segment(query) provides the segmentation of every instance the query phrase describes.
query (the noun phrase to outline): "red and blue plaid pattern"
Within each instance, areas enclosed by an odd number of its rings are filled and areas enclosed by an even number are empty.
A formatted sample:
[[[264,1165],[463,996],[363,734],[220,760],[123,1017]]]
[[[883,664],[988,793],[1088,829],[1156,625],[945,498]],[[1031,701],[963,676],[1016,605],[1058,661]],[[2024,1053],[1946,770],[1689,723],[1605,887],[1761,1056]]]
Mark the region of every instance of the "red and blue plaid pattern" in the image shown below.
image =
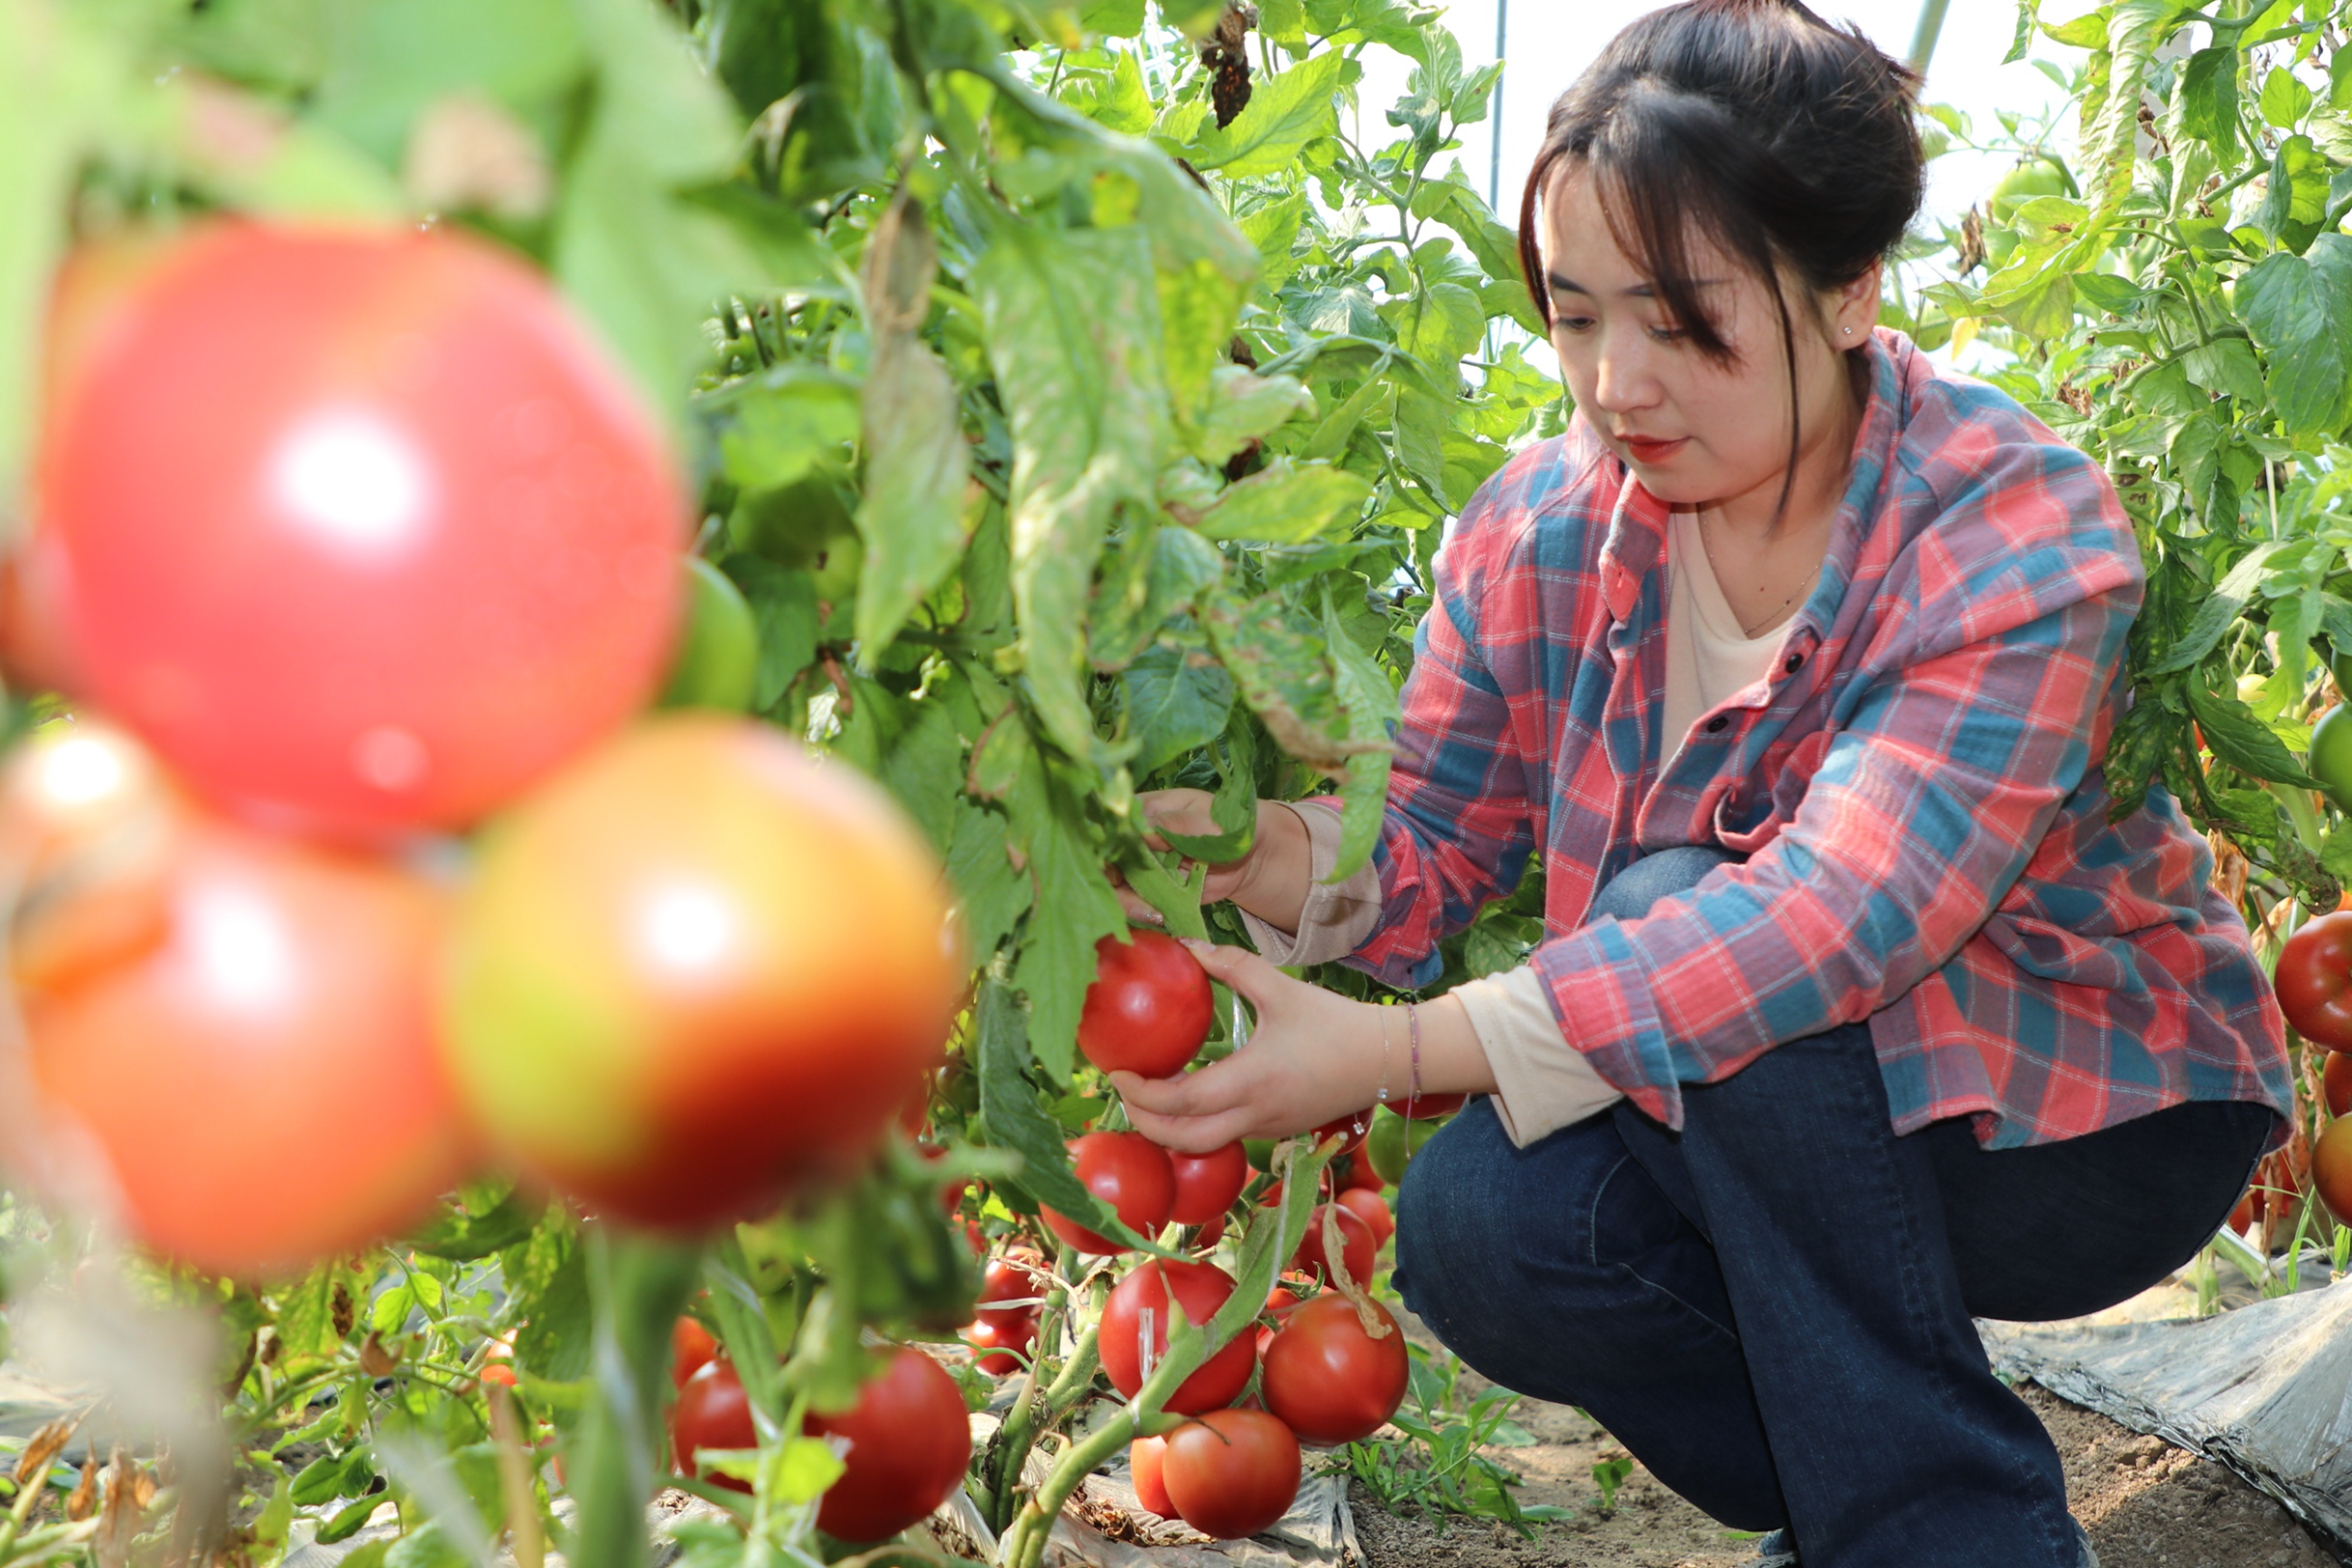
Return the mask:
[[[1434,979],[1437,943],[1512,887],[1540,847],[1550,936],[1532,954],[1567,1041],[1648,1114],[1678,1127],[1681,1084],[1722,1079],[1777,1044],[1867,1018],[1899,1132],[1970,1112],[1992,1148],[2075,1137],[2190,1099],[2291,1104],[2282,1020],[2236,910],[2209,887],[2210,853],[2163,794],[2114,825],[2099,762],[2130,694],[2120,665],[2143,579],[2134,535],[2103,472],[2001,392],[1936,368],[1901,335],[1882,330],[1867,351],[1872,383],[1850,482],[1816,588],[1790,624],[1769,679],[1709,712],[1663,773],[1666,513],[1583,423],[1511,462],[1472,499],[1438,560],[1437,602],[1421,626],[1381,845],[1382,923],[1350,962],[1399,987]],[[1582,923],[1598,887],[1644,851],[1715,843],[1749,855],[1636,921]]]

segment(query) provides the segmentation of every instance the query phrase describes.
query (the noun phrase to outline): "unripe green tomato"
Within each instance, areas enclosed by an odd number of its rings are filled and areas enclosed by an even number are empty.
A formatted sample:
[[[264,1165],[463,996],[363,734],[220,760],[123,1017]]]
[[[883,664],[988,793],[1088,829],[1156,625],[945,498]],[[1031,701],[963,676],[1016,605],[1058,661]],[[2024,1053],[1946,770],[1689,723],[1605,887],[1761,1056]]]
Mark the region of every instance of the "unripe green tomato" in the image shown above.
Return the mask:
[[[2237,677],[2236,689],[2239,700],[2251,705],[2259,699],[2263,688],[2267,685],[2269,677],[2257,672],[2250,672]]]
[[[2326,794],[2338,808],[2352,812],[2352,716],[2343,705],[2330,708],[2314,725],[2307,760],[2307,770],[2320,781]]]
[[[1444,1123],[1439,1121],[1417,1120],[1409,1123],[1401,1116],[1384,1106],[1376,1110],[1371,1128],[1366,1138],[1366,1152],[1373,1169],[1386,1185],[1393,1185],[1400,1181],[1411,1159]]]
[[[1995,224],[2005,225],[2011,222],[2018,208],[2030,200],[2043,196],[2067,196],[2071,194],[2064,173],[2046,158],[2036,157],[2010,170],[1996,186],[1987,204],[1988,218]]]
[[[815,591],[820,602],[841,608],[855,603],[863,555],[862,542],[854,533],[834,536],[826,543],[815,574]]]
[[[1259,1172],[1270,1172],[1272,1167],[1272,1157],[1276,1141],[1272,1139],[1245,1139],[1244,1143],[1245,1155],[1251,1167]]]
[[[2339,692],[2352,696],[2352,656],[2338,651],[2329,659],[2329,669]]]
[[[705,708],[740,713],[751,705],[759,651],[759,637],[755,616],[739,589],[716,567],[698,557],[687,557],[688,611],[659,706],[667,708]]]

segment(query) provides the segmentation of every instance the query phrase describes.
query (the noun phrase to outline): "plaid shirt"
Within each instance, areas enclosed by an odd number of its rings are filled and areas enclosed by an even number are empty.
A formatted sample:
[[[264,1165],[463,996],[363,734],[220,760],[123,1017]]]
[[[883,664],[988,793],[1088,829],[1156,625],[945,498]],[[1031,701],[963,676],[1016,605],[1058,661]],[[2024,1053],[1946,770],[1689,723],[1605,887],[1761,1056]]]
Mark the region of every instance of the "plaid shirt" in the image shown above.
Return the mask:
[[[1350,962],[1401,988],[1435,978],[1438,941],[1513,887],[1540,846],[1549,937],[1531,954],[1568,1044],[1649,1115],[1679,1127],[1682,1084],[1724,1078],[1778,1043],[1868,1019],[1898,1132],[1970,1112],[1992,1148],[2075,1137],[2190,1099],[2291,1104],[2282,1020],[2237,910],[2209,887],[2210,853],[2163,794],[2114,825],[2099,762],[2130,694],[2120,664],[2143,583],[2136,540],[2103,471],[1996,389],[1937,369],[1902,335],[1883,329],[1867,350],[1871,384],[1849,484],[1816,587],[1788,627],[1768,679],[1709,711],[1663,772],[1666,512],[1583,422],[1510,462],[1472,499],[1438,559],[1436,602],[1420,628],[1377,865],[1381,921]],[[1748,855],[1636,921],[1583,920],[1598,887],[1645,851],[1711,842]]]

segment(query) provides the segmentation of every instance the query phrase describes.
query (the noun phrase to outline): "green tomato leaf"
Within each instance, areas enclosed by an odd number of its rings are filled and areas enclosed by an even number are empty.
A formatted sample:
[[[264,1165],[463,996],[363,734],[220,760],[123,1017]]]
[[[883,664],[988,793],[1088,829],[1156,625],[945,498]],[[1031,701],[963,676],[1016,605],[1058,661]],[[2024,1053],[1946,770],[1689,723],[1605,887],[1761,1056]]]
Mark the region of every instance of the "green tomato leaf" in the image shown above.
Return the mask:
[[[2150,675],[2162,676],[2188,669],[2203,661],[2267,577],[2272,558],[2286,546],[2282,541],[2265,541],[2238,561],[2200,603],[2188,630],[2172,648],[2147,670]]]
[[[1200,537],[1211,540],[1246,540],[1281,544],[1300,543],[1349,528],[1360,516],[1374,487],[1356,473],[1323,464],[1295,464],[1288,459],[1276,459],[1258,473],[1229,488],[1195,526]]]
[[[726,476],[744,490],[770,490],[797,484],[820,463],[837,463],[846,448],[859,434],[859,390],[855,381],[827,368],[796,362],[777,366],[732,387],[725,411],[732,416],[720,431],[719,452]]]
[[[1215,740],[1225,727],[1234,698],[1234,686],[1228,673],[1210,657],[1161,644],[1146,650],[1122,672],[1121,686],[1130,733],[1141,745],[1129,767],[1137,777],[1147,777],[1165,764]]]
[[[984,966],[1029,908],[1033,889],[1030,880],[1012,864],[1006,824],[1000,815],[966,799],[957,802],[955,834],[947,854],[948,875],[957,892],[967,955],[974,964]]]
[[[871,668],[917,605],[953,572],[968,540],[966,496],[968,448],[963,436],[960,395],[953,378],[917,332],[929,312],[938,256],[920,208],[903,190],[885,210],[868,243],[863,286],[872,355],[861,406],[867,486],[855,518],[866,550],[854,621],[861,664]]]
[[[2283,65],[2273,67],[2265,75],[2256,100],[2263,120],[2275,127],[2290,131],[2299,126],[2312,105],[2313,96],[2310,88],[2299,79],[2291,69]]]
[[[1353,743],[1373,747],[1349,757],[1342,784],[1342,832],[1336,859],[1327,883],[1342,882],[1368,862],[1384,823],[1394,729],[1401,715],[1399,697],[1387,675],[1342,627],[1326,581],[1323,606],[1325,637],[1335,674],[1335,691],[1346,717],[1349,737]]]
[[[2347,380],[2346,342],[2352,338],[2352,241],[2338,236],[2321,236],[2306,257],[2276,253],[2255,264],[2239,278],[2234,293],[2234,309],[2269,360],[2268,383],[2281,419],[2292,434],[2329,434],[2341,426]]]
[[[979,1083],[981,1109],[992,1142],[1022,1156],[1022,1167],[1016,1182],[1031,1198],[1089,1229],[1116,1240],[1134,1235],[1079,1181],[1072,1168],[1062,1128],[1040,1106],[1037,1091],[1026,1075],[1030,1053],[1022,1011],[1009,991],[994,979],[983,981],[976,1005],[975,1029],[979,1046]]]
[[[1086,607],[1110,514],[1122,502],[1149,508],[1166,442],[1157,293],[1146,237],[1135,228],[1073,232],[1048,231],[1007,222],[974,268],[973,283],[989,331],[990,355],[1010,426],[1014,461],[1010,508],[1014,593],[1032,700],[1049,736],[1074,759],[1089,759],[1095,742],[1084,670]]]
[[[1228,364],[1217,366],[1211,373],[1211,391],[1206,421],[1188,437],[1188,449],[1205,463],[1221,466],[1249,441],[1259,440],[1298,415],[1314,411],[1313,398],[1298,380],[1286,376],[1261,377],[1242,367]]]
[[[494,1254],[528,1238],[540,1218],[540,1209],[524,1202],[511,1190],[481,1213],[470,1213],[465,1206],[455,1204],[445,1207],[433,1222],[416,1234],[406,1244],[413,1250],[455,1261],[469,1261]]]
[[[2183,687],[2191,712],[2204,735],[2207,745],[2218,759],[2253,777],[2311,789],[2322,787],[2301,766],[2280,739],[2239,698],[2210,693],[2194,678]]]
[[[752,609],[761,637],[753,693],[754,707],[762,712],[773,707],[800,671],[814,661],[819,622],[815,579],[809,572],[792,570],[759,556],[738,553],[721,563],[727,575],[743,593]]]
[[[1257,77],[1247,105],[1224,128],[1206,124],[1190,145],[1173,148],[1196,168],[1218,171],[1230,180],[1275,175],[1293,166],[1308,143],[1336,133],[1338,92],[1356,69],[1344,50],[1328,49],[1270,77]]]
[[[1051,1080],[1066,1080],[1075,1064],[1078,1022],[1085,992],[1096,976],[1095,945],[1101,938],[1127,930],[1127,919],[1105,872],[1102,850],[1087,836],[1049,782],[1043,758],[1032,750],[1009,800],[1015,838],[1024,853],[1035,892],[1013,980],[1028,998],[1031,1050]]]

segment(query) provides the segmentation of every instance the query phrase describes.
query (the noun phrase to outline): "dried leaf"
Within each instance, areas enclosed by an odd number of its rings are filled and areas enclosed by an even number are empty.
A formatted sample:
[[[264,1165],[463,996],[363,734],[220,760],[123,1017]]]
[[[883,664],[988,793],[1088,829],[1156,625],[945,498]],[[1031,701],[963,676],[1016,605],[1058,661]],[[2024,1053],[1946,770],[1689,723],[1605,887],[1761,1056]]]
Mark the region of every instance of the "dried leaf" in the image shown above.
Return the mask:
[[[12,1476],[18,1487],[39,1486],[78,1425],[78,1418],[60,1417],[44,1424],[34,1433],[19,1457]]]
[[[359,1359],[362,1370],[372,1377],[387,1377],[400,1365],[402,1355],[398,1349],[386,1346],[379,1334],[372,1331],[361,1348]]]
[[[546,213],[553,196],[554,181],[547,157],[537,137],[499,105],[471,93],[446,97],[424,113],[410,137],[403,169],[403,184],[419,204],[433,210],[483,210],[510,220],[527,220]]]
[[[76,1486],[68,1499],[65,1510],[68,1520],[79,1522],[90,1518],[97,1506],[97,1492],[98,1476],[101,1467],[94,1456],[83,1463]]]

